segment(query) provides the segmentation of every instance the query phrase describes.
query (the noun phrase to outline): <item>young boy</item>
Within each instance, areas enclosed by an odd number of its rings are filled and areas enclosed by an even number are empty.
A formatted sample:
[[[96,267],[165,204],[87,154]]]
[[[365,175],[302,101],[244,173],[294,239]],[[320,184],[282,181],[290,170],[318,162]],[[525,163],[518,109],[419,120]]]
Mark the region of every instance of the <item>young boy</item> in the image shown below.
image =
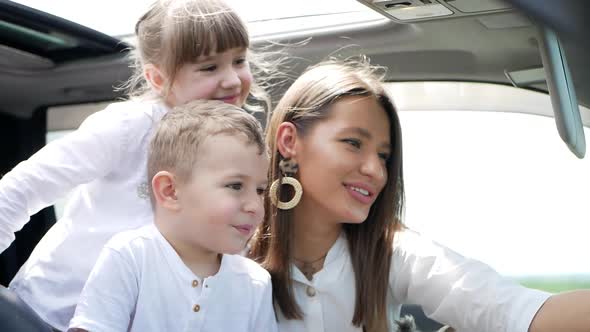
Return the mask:
[[[260,125],[255,118],[238,107],[218,101],[196,101],[176,108],[164,116],[152,140],[148,157],[148,176],[151,182],[151,198],[154,211],[154,224],[115,235],[105,246],[84,288],[74,316],[70,323],[70,331],[277,331],[272,301],[271,275],[254,262],[236,254],[242,251],[253,232],[264,216],[263,198],[267,185],[268,156],[265,149]]]

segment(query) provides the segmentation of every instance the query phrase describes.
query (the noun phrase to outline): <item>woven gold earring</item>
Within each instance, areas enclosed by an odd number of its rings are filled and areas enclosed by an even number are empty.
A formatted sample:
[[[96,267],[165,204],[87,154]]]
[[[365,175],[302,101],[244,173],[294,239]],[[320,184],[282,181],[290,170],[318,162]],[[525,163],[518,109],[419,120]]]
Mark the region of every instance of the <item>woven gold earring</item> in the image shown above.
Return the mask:
[[[283,176],[279,185],[279,179],[275,180],[272,184],[270,188],[269,195],[272,202],[278,208],[282,210],[288,210],[294,208],[299,202],[302,196],[303,191],[301,184],[297,179],[292,176],[296,174],[298,169],[298,165],[294,161],[290,159],[282,159],[279,164],[279,168]],[[282,184],[287,184],[292,186],[294,190],[294,195],[289,201],[285,202],[280,201],[277,191],[280,185],[284,185]]]

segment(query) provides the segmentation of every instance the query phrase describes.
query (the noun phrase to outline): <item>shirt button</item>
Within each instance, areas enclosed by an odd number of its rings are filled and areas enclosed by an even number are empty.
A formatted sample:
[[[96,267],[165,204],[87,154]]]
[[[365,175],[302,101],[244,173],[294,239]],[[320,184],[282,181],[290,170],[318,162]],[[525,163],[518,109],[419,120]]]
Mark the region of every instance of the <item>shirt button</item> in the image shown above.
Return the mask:
[[[307,286],[306,290],[306,294],[310,297],[314,297],[316,295],[316,291],[313,287],[309,286]]]
[[[199,283],[198,280],[193,280],[192,283],[192,287],[197,287]]]
[[[200,310],[200,305],[196,304],[195,304],[193,308],[194,313],[195,312],[199,312]]]

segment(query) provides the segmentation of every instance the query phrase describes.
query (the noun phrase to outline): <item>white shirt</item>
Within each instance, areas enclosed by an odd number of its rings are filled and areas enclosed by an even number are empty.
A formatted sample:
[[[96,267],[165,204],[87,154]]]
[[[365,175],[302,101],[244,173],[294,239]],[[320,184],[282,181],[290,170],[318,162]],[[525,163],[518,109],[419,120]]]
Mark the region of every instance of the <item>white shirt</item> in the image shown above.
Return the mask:
[[[535,290],[525,288],[502,277],[483,263],[463,257],[450,250],[424,238],[415,232],[407,230],[396,233],[389,279],[388,303],[389,325],[392,332],[393,320],[399,318],[401,304],[419,304],[430,318],[453,327],[458,331],[473,332],[526,332],[535,314],[550,294]],[[326,257],[323,269],[316,273],[312,281],[308,281],[300,271],[293,265],[292,270],[295,297],[304,314],[305,320],[286,320],[277,305],[276,309],[279,319],[279,331],[284,332],[319,332],[323,331],[358,332],[363,330],[352,325],[355,301],[355,281],[346,237],[343,233],[329,251]]]
[[[107,240],[120,231],[137,228],[151,222],[153,218],[147,188],[147,152],[152,130],[166,112],[166,108],[159,104],[131,101],[113,104],[87,118],[78,130],[46,146],[26,161],[20,163],[0,180],[0,251],[6,249],[14,239],[14,234],[29,220],[29,216],[50,205],[74,188],[71,198],[65,208],[64,215],[45,235],[12,281],[10,287],[48,323],[61,330],[65,330],[72,316],[80,293],[94,263]]]
[[[269,273],[253,261],[238,255],[223,255],[219,271],[213,276],[203,279],[195,276],[153,224],[140,229],[120,233],[107,243],[90,275],[82,293],[74,317],[70,323],[70,328],[76,327],[95,332],[139,331],[143,332],[180,331],[191,331],[273,332],[278,330],[272,303],[272,286]]]

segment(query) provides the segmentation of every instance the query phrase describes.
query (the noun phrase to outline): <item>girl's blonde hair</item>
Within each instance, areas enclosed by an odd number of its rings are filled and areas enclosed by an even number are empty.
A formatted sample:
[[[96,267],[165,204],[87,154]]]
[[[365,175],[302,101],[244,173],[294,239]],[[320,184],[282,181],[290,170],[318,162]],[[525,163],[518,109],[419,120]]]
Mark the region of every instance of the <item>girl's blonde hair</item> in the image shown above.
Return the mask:
[[[263,87],[256,79],[256,71],[270,72],[267,68],[262,68],[271,65],[250,51],[250,42],[246,25],[234,10],[222,0],[156,0],[145,14],[136,22],[135,31],[137,39],[137,46],[131,51],[130,55],[133,61],[133,75],[122,87],[127,90],[129,97],[140,97],[157,98],[144,77],[144,65],[149,64],[156,65],[167,77],[167,84],[164,88],[164,93],[168,92],[175,77],[182,65],[193,62],[200,56],[223,52],[233,48],[248,48],[248,59],[253,65],[253,72],[255,79],[251,88],[250,94],[258,103],[263,102],[268,109],[270,105],[270,98]],[[250,109],[257,109],[250,104]]]
[[[332,60],[321,63],[309,69],[295,81],[285,94],[273,112],[267,129],[266,140],[271,159],[269,178],[269,184],[282,177],[278,164],[282,158],[276,146],[276,132],[282,122],[291,122],[296,126],[298,135],[304,135],[318,122],[330,115],[332,105],[342,98],[348,96],[360,96],[376,99],[388,115],[391,131],[391,156],[387,162],[388,180],[372,207],[366,220],[360,224],[344,224],[343,228],[348,241],[353,269],[355,274],[356,292],[355,311],[351,323],[368,331],[387,331],[387,295],[394,233],[402,226],[401,222],[404,198],[404,190],[402,168],[402,147],[400,122],[393,104],[384,89],[379,68],[371,66],[366,59],[345,62]],[[286,319],[304,319],[303,315],[295,300],[291,278],[291,268],[294,230],[293,210],[278,210],[267,197],[265,202],[266,214],[263,223],[257,231],[249,255],[269,271],[273,279],[273,298]],[[278,189],[281,200],[288,200],[284,192]]]

